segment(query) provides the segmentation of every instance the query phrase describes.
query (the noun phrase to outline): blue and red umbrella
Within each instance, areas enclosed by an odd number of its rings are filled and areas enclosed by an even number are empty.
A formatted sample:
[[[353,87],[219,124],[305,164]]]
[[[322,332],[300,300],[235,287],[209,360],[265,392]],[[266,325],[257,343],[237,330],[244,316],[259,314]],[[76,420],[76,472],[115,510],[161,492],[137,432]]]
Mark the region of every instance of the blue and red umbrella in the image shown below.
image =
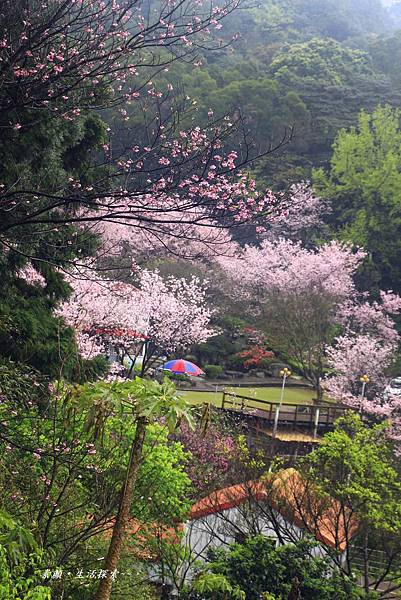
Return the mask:
[[[161,368],[164,370],[168,370],[174,374],[184,374],[192,376],[200,376],[205,374],[195,363],[181,359],[174,359],[176,360],[171,360],[163,364]]]

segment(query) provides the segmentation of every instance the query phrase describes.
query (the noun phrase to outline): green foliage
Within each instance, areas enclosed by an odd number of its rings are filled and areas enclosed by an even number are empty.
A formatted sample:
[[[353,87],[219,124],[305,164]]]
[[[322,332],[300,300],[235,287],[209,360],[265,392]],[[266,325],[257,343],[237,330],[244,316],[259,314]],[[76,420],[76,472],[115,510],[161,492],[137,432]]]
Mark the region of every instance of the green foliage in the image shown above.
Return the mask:
[[[50,600],[50,589],[41,584],[43,580],[43,573],[46,566],[44,553],[39,548],[30,531],[24,528],[5,512],[1,511],[0,516],[0,600]]]
[[[168,431],[160,425],[155,424],[149,426],[145,440],[145,458],[141,466],[133,500],[133,509],[143,522],[169,524],[175,522],[182,522],[186,519],[191,506],[191,482],[185,471],[185,466],[189,455],[183,449],[182,445],[178,442],[171,442],[168,435]]]
[[[204,370],[208,378],[212,379],[216,378],[222,374],[224,370],[222,369],[224,368],[219,365],[207,364],[203,366],[203,370]]]
[[[24,363],[48,375],[57,376],[64,359],[67,363],[63,366],[67,376],[71,373],[74,363],[73,358],[75,353],[73,332],[62,324],[52,313],[54,303],[43,289],[36,286],[31,286],[19,279],[13,279],[9,274],[4,278],[0,296],[0,355],[18,362]]]
[[[394,85],[399,86],[401,82],[401,74],[398,66],[401,60],[401,31],[396,31],[393,36],[382,38],[374,38],[369,41],[369,51],[372,57],[373,63],[377,71],[381,71],[390,77],[394,84]]]
[[[311,492],[314,499],[313,519],[315,524],[329,505],[337,523],[343,523],[334,527],[346,546],[346,562],[339,566],[344,573],[359,571],[364,582],[364,588],[377,586],[382,580],[400,581],[401,572],[399,560],[394,558],[401,553],[401,481],[398,461],[394,454],[392,444],[389,440],[385,424],[375,425],[363,423],[359,415],[350,412],[337,421],[334,432],[326,434],[321,445],[300,462],[299,469]],[[381,557],[377,563],[372,564],[369,558],[375,554]]]
[[[106,124],[95,114],[85,115],[72,121],[44,117],[34,125],[19,132],[7,131],[2,138],[2,142],[0,146],[1,166],[1,176],[7,186],[13,184],[17,180],[21,189],[32,189],[39,181],[49,192],[58,190],[67,183],[69,174],[77,176],[84,172],[90,163],[90,152],[107,141]]]
[[[307,42],[289,45],[273,59],[270,65],[270,71],[277,81],[282,81],[288,85],[298,78],[316,80],[318,74],[322,86],[339,86],[352,83],[355,77],[364,76],[372,76],[373,72],[368,54],[359,50],[350,49],[333,40],[314,38]]]
[[[2,282],[0,294],[0,355],[14,361],[24,363],[52,377],[62,376],[80,381],[93,377],[105,371],[105,365],[91,365],[79,358],[73,334],[53,313],[56,304],[68,297],[70,290],[58,268],[67,266],[78,257],[82,260],[93,254],[97,246],[96,236],[89,234],[82,235],[82,230],[70,224],[59,228],[40,225],[24,225],[23,235],[18,227],[12,225],[17,213],[7,209],[0,210],[1,225],[7,232],[4,245],[0,255],[0,275]],[[71,177],[80,180],[81,185],[88,185],[95,174],[91,167],[96,152],[107,139],[106,125],[97,114],[82,114],[73,121],[55,119],[42,110],[40,120],[31,114],[29,107],[15,116],[15,121],[30,121],[32,125],[23,128],[18,132],[6,127],[0,140],[0,179],[6,190],[27,190],[27,206],[33,202],[38,215],[48,201],[45,194],[62,196],[69,189]],[[44,286],[30,285],[18,275],[19,270],[26,265],[28,257],[34,257],[33,265],[45,279]],[[23,222],[25,207],[21,204],[18,219]],[[96,176],[102,175],[101,168],[96,171]]]
[[[12,507],[13,516],[20,518],[30,526],[34,523],[35,530],[44,548],[52,547],[55,551],[54,565],[66,564],[75,555],[84,563],[93,552],[95,556],[104,551],[107,539],[103,537],[101,524],[115,514],[136,427],[136,408],[155,422],[156,413],[171,425],[173,415],[179,419],[184,413],[184,400],[180,398],[176,407],[172,406],[175,390],[171,383],[157,384],[138,381],[125,384],[90,384],[74,389],[58,386],[45,411],[34,404],[20,407],[17,413],[14,399],[5,399],[0,406],[0,486],[2,493],[0,508]],[[144,522],[170,523],[184,519],[189,507],[190,481],[185,471],[187,456],[180,443],[170,441],[168,429],[165,425],[154,422],[147,426],[144,450],[131,510],[132,517]]]
[[[314,484],[317,489],[338,499],[346,506],[351,507],[366,528],[397,535],[401,532],[401,481],[391,444],[386,437],[386,425],[365,426],[357,414],[351,412],[337,421],[335,431],[325,435],[321,445],[302,461],[302,470],[306,478]]]
[[[246,597],[244,592],[237,586],[232,586],[228,580],[224,575],[205,572],[207,573],[201,573],[194,582],[193,587],[194,592],[204,597],[211,597],[216,599],[226,600],[230,599],[237,600],[245,600]]]
[[[112,600],[159,600],[159,596],[154,585],[148,582],[148,575],[146,571],[146,567],[131,554],[128,553],[120,559],[118,575],[113,583],[113,587]],[[93,562],[91,566],[87,571],[83,571],[83,577],[78,579],[76,577],[66,578],[65,587],[57,589],[54,585],[52,591],[52,600],[58,600],[62,598],[65,600],[93,600],[95,592],[98,586],[99,580],[89,575],[93,567],[98,566]],[[104,547],[100,546],[98,550],[104,554]],[[92,556],[99,557],[94,552]]]
[[[296,44],[289,44],[276,54],[269,67],[269,71],[285,90],[296,91],[298,95],[305,103],[311,116],[313,124],[304,141],[305,145],[296,152],[300,155],[299,161],[306,166],[324,164],[330,155],[330,146],[339,128],[354,124],[361,106],[373,109],[379,97],[396,104],[398,93],[387,78],[380,73],[374,71],[371,59],[367,52],[347,47],[334,40],[322,38],[315,38]],[[294,152],[291,146],[289,151]]]
[[[331,146],[338,129],[355,124],[360,109],[373,110],[379,99],[395,106],[399,105],[401,93],[396,57],[399,52],[399,41],[396,34],[389,41],[372,34],[391,30],[390,19],[378,0],[263,0],[259,6],[249,10],[236,11],[225,20],[221,34],[227,42],[239,31],[242,37],[228,49],[203,55],[201,65],[194,69],[192,64],[174,63],[166,76],[162,75],[163,84],[172,83],[175,90],[183,90],[193,102],[193,109],[182,117],[182,126],[206,123],[211,108],[216,118],[228,113],[244,117],[251,136],[261,150],[271,142],[278,143],[285,131],[294,128],[294,133],[290,143],[275,153],[256,161],[251,168],[260,188],[268,186],[277,189],[287,189],[288,185],[309,178],[313,167],[325,165],[330,156]],[[137,137],[143,134],[141,116],[130,107],[130,124],[136,123]],[[122,127],[121,136],[129,135]]]
[[[0,513],[0,599],[48,600],[49,590],[40,585],[42,568],[54,565],[93,565],[93,559],[104,554],[107,541],[100,529],[115,514],[138,416],[148,420],[143,456],[131,508],[132,518],[162,527],[185,519],[193,493],[187,473],[189,454],[169,435],[181,420],[192,420],[185,401],[167,378],[162,384],[143,380],[90,383],[73,388],[59,384],[50,396],[47,378],[63,378],[80,382],[96,379],[107,368],[102,357],[90,362],[80,359],[72,330],[54,315],[54,307],[70,293],[58,268],[93,255],[98,243],[94,236],[82,237],[73,225],[50,231],[26,228],[23,240],[16,229],[9,232],[10,249],[0,255],[0,469],[1,509],[12,510],[12,517]],[[318,169],[314,174],[316,189],[334,203],[332,226],[336,236],[364,246],[371,255],[362,277],[365,287],[376,285],[401,291],[400,248],[401,149],[400,112],[390,107],[399,104],[401,79],[397,57],[401,56],[401,33],[385,39],[365,34],[384,31],[389,25],[378,0],[264,0],[259,7],[230,16],[221,33],[228,39],[238,28],[244,35],[235,47],[204,55],[201,69],[177,60],[163,82],[170,80],[194,100],[193,108],[179,126],[206,123],[211,108],[216,118],[230,111],[244,116],[258,149],[280,140],[286,128],[295,126],[292,143],[273,156],[251,165],[260,185],[283,189],[310,175],[313,166],[326,165],[335,138],[329,173]],[[323,496],[330,494],[357,513],[372,545],[384,536],[386,548],[399,552],[401,491],[399,474],[382,426],[365,428],[356,416],[347,416],[302,465],[303,472]],[[193,597],[284,600],[298,580],[304,600],[353,600],[362,596],[346,578],[340,580],[326,561],[314,556],[314,544],[307,542],[277,548],[271,539],[257,538],[212,554],[211,570],[200,574],[194,585]],[[100,181],[101,169],[91,169],[97,152],[107,140],[106,125],[98,115],[83,113],[72,122],[43,117],[34,126],[11,131],[8,121],[0,145],[0,181],[8,188],[42,189],[61,196],[68,190],[70,176],[89,186],[94,172]],[[244,349],[243,322],[224,316],[220,321],[221,333],[192,351],[212,378],[223,372],[219,362],[236,369],[242,366],[237,353]],[[113,597],[152,598],[152,593],[138,575],[117,582]],[[142,140],[146,129],[134,103],[129,109],[130,127],[124,125],[116,145]],[[45,286],[30,285],[17,274],[27,260],[12,250],[16,239],[27,256],[37,256],[33,263],[44,278]],[[266,467],[262,456],[251,456],[242,437],[237,445],[243,467],[258,474]],[[72,599],[89,600],[94,592],[89,585],[78,590],[72,585],[59,592]],[[44,564],[44,555],[24,526],[31,528],[43,547],[55,551]],[[121,569],[138,569],[133,559],[126,555]],[[379,99],[390,104],[370,114]],[[2,224],[7,225],[8,212],[2,212]],[[109,118],[121,120],[117,112]]]
[[[106,371],[106,365],[103,359],[92,361],[83,360],[79,355],[73,331],[59,318],[55,316],[54,311],[58,303],[68,298],[71,289],[64,280],[62,274],[44,262],[35,263],[35,267],[44,281],[43,285],[27,282],[20,274],[20,269],[26,265],[26,260],[11,252],[6,255],[0,254],[0,275],[2,282],[0,293],[0,356],[18,363],[24,364],[43,374],[54,378],[63,377],[78,381],[95,378]],[[66,249],[62,256],[56,257],[56,250],[52,249],[51,261],[61,264],[66,260],[73,260],[74,252],[69,249],[68,241],[74,234],[73,228],[67,227],[57,235],[61,236],[57,243],[48,234],[46,242],[57,247],[58,243]],[[47,254],[47,249],[43,247],[42,257],[44,261],[51,256]],[[91,253],[90,246],[86,252]]]
[[[40,406],[46,406],[49,400],[49,393],[48,380],[41,374],[25,365],[17,364],[7,360],[0,360],[0,396],[13,402],[15,406],[25,405],[26,407],[33,404]]]
[[[314,182],[318,193],[332,200],[334,210],[333,217],[338,236],[362,246],[369,252],[372,263],[378,275],[380,288],[401,291],[401,273],[399,260],[401,232],[400,204],[401,190],[401,144],[400,111],[389,106],[379,106],[373,113],[369,114],[363,111],[359,114],[358,126],[341,130],[335,139],[329,172],[317,169],[314,173]]]
[[[91,414],[94,421],[96,417],[95,414],[97,410],[102,419],[104,415],[112,406],[121,413],[124,406],[131,409],[135,417],[144,417],[151,422],[163,418],[169,430],[173,432],[179,422],[184,419],[192,425],[193,421],[190,408],[184,397],[176,395],[176,385],[166,376],[162,383],[137,377],[133,380],[89,383],[77,389],[75,396],[76,402],[92,406]]]
[[[172,381],[173,382],[180,382],[185,383],[189,385],[191,380],[189,376],[185,374],[181,374],[173,373],[168,371],[164,371],[163,373],[164,377]]]
[[[396,35],[388,42],[369,33],[391,30],[390,20],[379,0],[265,0],[256,8],[235,13],[226,19],[222,33],[226,41],[239,30],[241,38],[231,50],[205,55],[202,68],[193,69],[178,67],[172,69],[175,84],[182,82],[188,95],[196,100],[194,120],[205,120],[209,109],[217,116],[240,109],[255,141],[262,147],[269,141],[278,142],[287,127],[295,127],[291,143],[272,155],[262,159],[252,165],[252,171],[257,177],[258,185],[284,189],[290,184],[310,177],[312,167],[325,164],[330,156],[330,147],[339,128],[355,124],[360,107],[373,110],[379,98],[393,105],[399,105],[400,99],[399,75],[392,51],[397,55],[399,42]]]
[[[215,325],[219,332],[219,334],[212,337],[207,342],[196,345],[192,349],[196,363],[204,365],[217,365],[230,365],[232,369],[237,365],[242,368],[242,361],[238,358],[237,353],[246,347],[247,339],[243,333],[243,329],[247,324],[243,319],[232,315],[236,311],[228,309],[226,314],[221,315],[216,321]]]
[[[62,196],[70,187],[70,178],[78,179],[84,185],[90,184],[93,179],[102,175],[102,169],[90,169],[96,152],[107,140],[106,124],[95,114],[82,114],[73,121],[55,119],[43,112],[40,121],[33,115],[20,112],[14,119],[31,122],[31,126],[23,128],[18,132],[6,128],[2,136],[0,146],[0,178],[6,189],[29,190],[37,211],[46,206],[48,201],[45,194]],[[21,261],[23,256],[38,258],[38,266],[46,269],[49,277],[62,278],[52,267],[63,266],[78,256],[82,258],[92,254],[96,246],[95,238],[91,235],[82,236],[82,231],[71,225],[60,228],[32,224],[24,226],[23,235],[18,227],[11,227],[7,234],[7,243],[10,251],[1,258],[9,263],[14,260]],[[0,210],[2,226],[6,232],[8,223],[12,225],[15,218],[14,211]],[[22,205],[18,219],[23,221],[25,209]],[[18,253],[13,250],[14,241],[18,241]],[[40,261],[48,261],[47,265]],[[75,207],[68,209],[74,211]]]
[[[259,5],[245,15],[243,10],[239,14],[235,12],[227,21],[226,34],[240,30],[245,38],[240,41],[241,50],[251,50],[256,46],[264,50],[263,46],[284,41],[304,41],[314,36],[324,37],[344,41],[352,37],[354,42],[362,36],[391,30],[392,24],[391,19],[379,0],[263,0]]]
[[[391,27],[390,19],[379,0],[296,0],[290,3],[294,18],[293,24],[299,30],[313,34],[317,33],[326,37],[342,40],[369,32],[380,33]]]
[[[343,580],[333,571],[329,561],[318,557],[313,553],[317,543],[306,540],[280,546],[276,546],[276,540],[263,536],[250,537],[244,544],[232,544],[229,549],[214,549],[209,552],[209,570],[217,576],[217,584],[229,585],[244,592],[246,600],[258,600],[262,598],[287,598],[292,589],[297,587],[302,598],[306,600],[356,600],[363,597],[355,585],[348,580]],[[214,599],[213,578],[209,587],[207,577],[198,597],[195,593],[191,598]]]

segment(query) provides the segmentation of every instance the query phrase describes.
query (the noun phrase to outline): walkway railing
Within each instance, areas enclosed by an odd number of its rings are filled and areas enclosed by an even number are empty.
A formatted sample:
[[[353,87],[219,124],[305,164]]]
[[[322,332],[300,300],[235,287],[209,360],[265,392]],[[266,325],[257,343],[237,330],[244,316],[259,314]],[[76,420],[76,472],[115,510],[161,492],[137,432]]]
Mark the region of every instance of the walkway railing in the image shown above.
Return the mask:
[[[298,426],[312,430],[314,438],[316,438],[319,427],[332,428],[335,421],[349,409],[344,406],[326,403],[316,404],[296,404],[284,403],[280,404],[224,391],[222,398],[222,409],[240,412],[245,415],[262,421],[267,424],[274,423],[293,427],[294,429]]]

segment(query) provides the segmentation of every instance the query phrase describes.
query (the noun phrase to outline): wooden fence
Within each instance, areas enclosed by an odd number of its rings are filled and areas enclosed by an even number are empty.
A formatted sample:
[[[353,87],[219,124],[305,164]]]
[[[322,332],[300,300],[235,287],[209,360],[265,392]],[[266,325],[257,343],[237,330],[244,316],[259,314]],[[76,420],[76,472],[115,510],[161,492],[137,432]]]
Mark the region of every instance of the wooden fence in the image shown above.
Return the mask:
[[[282,403],[281,405],[277,403],[236,394],[232,392],[223,391],[222,402],[221,408],[226,410],[239,412],[246,416],[257,420],[267,426],[274,424],[274,436],[279,425],[295,429],[299,428],[313,430],[313,437],[316,438],[319,428],[327,429],[331,429],[335,421],[346,412],[349,408],[339,405],[326,403],[316,404],[296,404]]]

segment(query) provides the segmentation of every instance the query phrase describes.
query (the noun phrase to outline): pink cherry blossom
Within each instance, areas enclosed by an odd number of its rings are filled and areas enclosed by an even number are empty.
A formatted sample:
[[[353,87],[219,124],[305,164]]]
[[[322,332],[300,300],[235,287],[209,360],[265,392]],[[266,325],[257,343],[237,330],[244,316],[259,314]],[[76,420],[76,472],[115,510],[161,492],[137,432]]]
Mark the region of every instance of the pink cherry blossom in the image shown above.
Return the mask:
[[[60,306],[58,314],[77,331],[77,341],[84,356],[89,358],[96,354],[116,352],[122,361],[126,355],[135,358],[143,351],[148,361],[162,353],[172,353],[208,339],[214,332],[209,323],[213,311],[206,306],[206,286],[195,277],[188,279],[170,277],[164,280],[158,272],[144,270],[140,272],[137,286],[126,283],[98,278],[94,280],[94,273],[89,271],[80,273],[80,278],[69,276],[69,282],[73,288],[73,294],[69,301]]]
[[[121,218],[118,222],[98,221],[93,230],[100,235],[101,241],[98,252],[98,256],[119,256],[122,250],[129,248],[135,261],[141,262],[144,258],[148,260],[154,257],[169,256],[175,256],[186,259],[207,262],[212,261],[221,255],[231,256],[235,254],[237,246],[232,240],[229,230],[224,228],[213,222],[205,211],[195,210],[190,214],[181,212],[161,213],[158,217],[158,221],[153,227],[151,222],[147,228],[133,228],[129,220]]]
[[[303,248],[300,242],[293,242],[289,240],[280,239],[273,242],[265,239],[259,247],[253,246],[247,246],[244,250],[240,250],[235,257],[221,257],[220,262],[229,276],[238,280],[239,289],[246,295],[251,295],[256,292],[262,300],[273,290],[283,293],[298,293],[311,288],[319,289],[336,297],[339,303],[354,293],[353,275],[365,255],[361,250],[353,251],[351,247],[337,242],[327,244],[315,250]]]
[[[92,154],[91,181],[63,181],[53,195],[38,181],[32,189],[15,184],[10,190],[1,189],[1,209],[7,213],[6,225],[0,217],[0,235],[22,253],[31,252],[39,231],[73,223],[89,232],[101,221],[144,230],[147,236],[168,245],[168,238],[176,238],[178,229],[185,240],[200,226],[209,227],[209,246],[212,239],[211,230],[253,220],[260,228],[277,200],[271,191],[260,192],[247,173],[240,170],[249,160],[234,150],[230,151],[228,141],[235,131],[244,136],[240,122],[232,123],[229,117],[208,124],[204,129],[195,126],[183,131],[177,130],[177,124],[184,121],[180,116],[194,107],[191,99],[176,102],[172,97],[172,84],[159,76],[161,63],[168,72],[169,63],[181,58],[192,61],[201,49],[220,48],[220,41],[212,36],[222,21],[242,0],[212,0],[207,7],[197,0],[173,0],[157,5],[149,12],[139,3],[128,0],[43,0],[40,10],[28,4],[23,11],[9,1],[0,15],[1,40],[0,111],[10,129],[26,131],[37,124],[37,113],[54,122],[79,121],[90,112],[112,107],[120,126],[130,119],[132,103],[140,102],[146,112],[155,116],[144,135],[148,142],[135,148],[121,148],[112,123],[108,124],[109,139],[102,142],[102,152]]]
[[[360,378],[366,374],[369,378],[367,386],[367,398],[378,395],[382,395],[386,384],[385,372],[393,361],[395,348],[393,344],[384,344],[379,340],[366,334],[352,335],[345,334],[337,338],[334,345],[327,350],[328,366],[335,373],[327,378],[324,385],[330,397],[351,406],[360,406],[362,385]]]
[[[46,280],[40,272],[36,270],[34,266],[29,262],[22,268],[17,272],[17,276],[23,279],[30,285],[42,287],[46,286]]]
[[[277,210],[272,214],[266,236],[267,239],[273,240],[281,238],[307,241],[313,233],[321,230],[324,224],[323,218],[332,211],[329,202],[315,196],[311,188],[307,182],[303,182],[292,186],[287,196],[281,195]]]
[[[388,345],[396,346],[399,342],[399,336],[394,323],[393,317],[401,312],[401,298],[392,292],[381,292],[380,297],[380,302],[375,301],[371,302],[365,298],[361,298],[356,294],[344,302],[340,310],[340,319],[345,329],[350,332],[359,333],[370,335]]]
[[[401,312],[401,298],[390,292],[381,292],[379,300],[372,300],[365,294],[359,293],[355,286],[354,277],[365,256],[363,251],[334,241],[315,249],[304,248],[301,243],[282,239],[271,241],[265,239],[259,246],[249,246],[238,250],[235,256],[221,257],[219,261],[229,278],[235,281],[233,293],[249,303],[250,307],[257,309],[257,317],[266,314],[270,320],[270,328],[280,332],[281,342],[285,342],[284,337],[292,343],[283,347],[302,365],[303,373],[318,389],[326,368],[333,371],[325,381],[326,391],[331,397],[354,407],[360,406],[361,376],[368,375],[370,379],[364,401],[368,412],[383,415],[389,408],[389,402],[383,400],[387,369],[391,365],[400,340],[393,317]],[[308,338],[308,328],[301,327],[302,340],[294,339],[292,335],[293,327],[286,310],[290,310],[293,320],[299,315],[312,319]],[[308,309],[310,303],[320,307],[318,312]],[[275,328],[274,320],[283,325]],[[269,329],[269,320],[265,325],[267,333]]]

